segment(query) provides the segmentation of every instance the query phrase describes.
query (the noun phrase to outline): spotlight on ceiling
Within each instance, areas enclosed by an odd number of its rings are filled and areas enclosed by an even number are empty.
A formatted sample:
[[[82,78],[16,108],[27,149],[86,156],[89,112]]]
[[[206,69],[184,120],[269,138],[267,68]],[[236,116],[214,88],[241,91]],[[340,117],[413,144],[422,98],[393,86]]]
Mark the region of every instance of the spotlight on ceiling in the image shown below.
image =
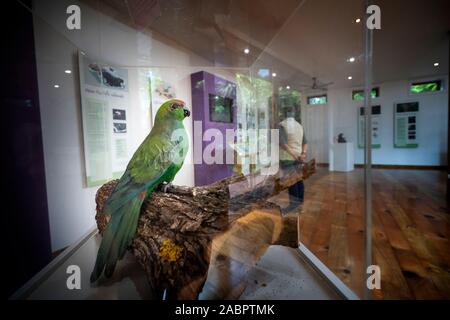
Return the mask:
[[[355,22],[358,23],[362,22],[361,21],[361,19],[360,18],[356,18]]]
[[[244,51],[245,54],[249,54],[250,52],[251,51],[247,48],[245,48]]]
[[[440,66],[439,65],[438,61],[437,63],[436,61],[433,65],[436,67]]]
[[[352,76],[348,76],[347,78],[348,80],[352,80]]]
[[[272,77],[276,77],[277,75],[274,71],[272,74]]]
[[[289,90],[290,88],[289,84],[288,86],[287,84],[286,89]]]
[[[60,87],[57,83],[56,85],[55,83],[54,88],[59,88]]]
[[[356,58],[355,60],[355,57],[351,57],[346,60],[351,63],[355,62]]]
[[[66,74],[71,74],[72,71],[68,69],[64,71]]]

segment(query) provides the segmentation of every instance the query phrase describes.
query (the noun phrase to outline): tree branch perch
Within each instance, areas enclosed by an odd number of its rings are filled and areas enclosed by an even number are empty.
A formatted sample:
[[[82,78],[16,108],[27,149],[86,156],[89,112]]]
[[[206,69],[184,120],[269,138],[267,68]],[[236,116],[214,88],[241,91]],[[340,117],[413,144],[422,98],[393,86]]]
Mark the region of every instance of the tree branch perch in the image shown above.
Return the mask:
[[[266,200],[292,185],[301,179],[305,179],[315,172],[315,161],[311,160],[303,166],[269,176],[254,175],[246,176],[240,175],[227,178],[206,186],[195,187],[169,186],[165,193],[157,189],[143,203],[136,233],[130,248],[139,263],[144,269],[156,297],[161,298],[165,289],[169,299],[196,299],[201,291],[206,279],[211,260],[212,241],[219,236],[223,238],[233,225],[247,214],[259,208],[272,210],[276,207],[276,214],[282,219],[280,209],[273,204],[268,204]],[[103,185],[97,192],[96,197],[97,210],[96,219],[98,228],[101,233],[106,227],[110,217],[103,213],[103,206],[119,180],[113,180]],[[276,238],[273,242],[280,241]]]

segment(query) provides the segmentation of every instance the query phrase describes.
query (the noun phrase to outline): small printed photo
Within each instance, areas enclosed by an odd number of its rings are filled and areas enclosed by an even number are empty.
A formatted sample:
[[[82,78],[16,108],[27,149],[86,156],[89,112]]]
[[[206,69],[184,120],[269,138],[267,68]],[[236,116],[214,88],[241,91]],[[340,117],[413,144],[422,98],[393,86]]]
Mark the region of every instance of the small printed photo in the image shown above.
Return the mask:
[[[113,116],[113,120],[126,120],[126,110],[120,109],[114,109],[112,110]]]
[[[125,73],[126,72],[121,69],[115,68],[111,66],[105,65],[101,67],[101,71],[103,83],[104,85],[115,88],[125,89],[126,83],[125,84],[125,79],[121,77],[121,73]]]
[[[416,125],[409,125],[408,128],[408,130],[416,130]]]
[[[169,84],[161,81],[161,82],[156,85],[155,91],[159,97],[165,100],[174,98],[175,96],[174,88]]]
[[[123,68],[118,68],[107,65],[103,65],[100,63],[86,57],[83,57],[84,73],[85,83],[89,85],[100,87],[106,87],[111,88],[117,90],[128,91],[128,70]]]
[[[96,62],[85,57],[84,56],[85,69],[84,67],[85,77],[85,82],[90,85],[100,87],[102,83],[102,78],[101,69],[100,65]]]
[[[411,124],[415,124],[416,122],[416,117],[412,116],[414,117],[408,117],[408,123]]]
[[[113,132],[116,133],[126,133],[127,131],[127,127],[126,123],[120,123],[114,122],[113,125]]]

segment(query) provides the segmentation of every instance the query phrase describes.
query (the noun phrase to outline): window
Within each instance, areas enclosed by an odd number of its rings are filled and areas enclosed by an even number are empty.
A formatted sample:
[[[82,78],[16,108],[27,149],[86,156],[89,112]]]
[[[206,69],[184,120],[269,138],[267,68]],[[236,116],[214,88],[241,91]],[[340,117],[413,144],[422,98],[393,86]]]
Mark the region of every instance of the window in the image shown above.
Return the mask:
[[[353,90],[352,93],[352,100],[364,100],[364,90]],[[371,91],[371,97],[372,99],[380,97],[379,96],[379,88],[377,87],[378,88],[373,88]]]
[[[319,96],[314,96],[308,97],[308,104],[311,105],[319,105],[326,104],[327,102],[327,95],[321,95]]]
[[[409,89],[410,93],[414,94],[432,92],[436,92],[442,90],[442,81],[440,80],[434,80],[436,81],[416,82],[411,84]]]

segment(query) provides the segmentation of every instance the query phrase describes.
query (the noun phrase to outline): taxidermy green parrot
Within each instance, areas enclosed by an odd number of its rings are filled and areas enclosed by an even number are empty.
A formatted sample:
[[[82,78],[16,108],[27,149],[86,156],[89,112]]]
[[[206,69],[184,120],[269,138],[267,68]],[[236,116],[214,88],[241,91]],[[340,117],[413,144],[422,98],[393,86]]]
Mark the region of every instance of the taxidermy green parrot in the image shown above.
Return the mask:
[[[144,201],[159,184],[171,182],[181,167],[188,150],[188,140],[186,131],[183,124],[183,119],[189,116],[190,112],[183,101],[176,99],[171,99],[162,104],[157,113],[152,130],[134,154],[121,178],[105,204],[104,213],[111,217],[107,227],[104,231],[102,241],[97,256],[96,262],[90,278],[90,282],[95,282],[103,273],[108,279],[113,274],[117,261],[122,259],[135,234],[141,207]]]

